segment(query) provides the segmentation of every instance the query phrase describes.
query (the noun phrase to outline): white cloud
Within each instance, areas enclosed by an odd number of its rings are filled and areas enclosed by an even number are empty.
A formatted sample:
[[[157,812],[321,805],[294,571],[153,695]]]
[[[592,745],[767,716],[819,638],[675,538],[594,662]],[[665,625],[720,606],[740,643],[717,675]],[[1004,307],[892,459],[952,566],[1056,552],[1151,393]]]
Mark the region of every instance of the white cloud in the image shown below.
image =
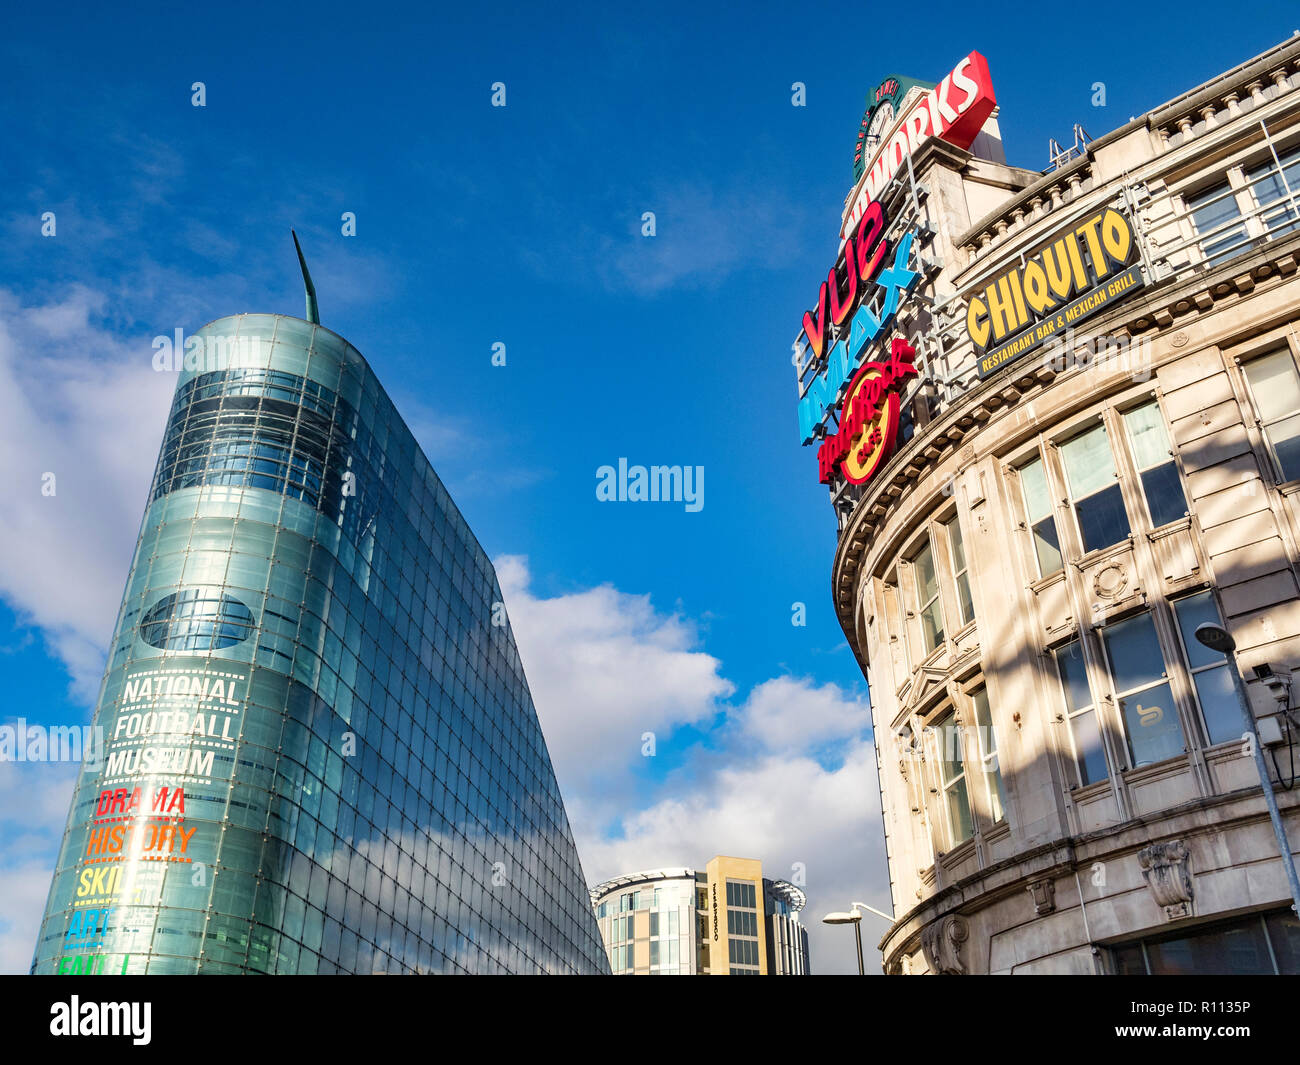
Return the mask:
[[[8,489],[0,498],[0,543],[23,545],[21,551],[0,552],[0,592],[24,621],[39,626],[70,671],[78,696],[90,700],[97,693],[107,644],[119,604],[175,378],[152,370],[149,343],[127,344],[96,323],[105,306],[105,296],[82,286],[72,286],[63,296],[41,305],[23,305],[14,294],[0,289],[0,480]],[[55,495],[43,494],[44,475],[54,474]]]
[[[564,788],[590,786],[595,780],[626,772],[628,764],[639,758],[645,732],[653,732],[660,743],[678,726],[704,723],[722,710],[718,701],[732,694],[733,685],[719,674],[720,661],[696,648],[697,636],[681,616],[657,614],[648,596],[631,595],[606,585],[552,598],[540,598],[532,593],[526,559],[506,555],[495,562],[509,616],[551,755]]]
[[[811,679],[783,676],[771,679],[755,687],[736,716],[744,731],[769,748],[805,749],[828,741],[846,739],[870,727],[868,706],[831,683],[817,688]]]

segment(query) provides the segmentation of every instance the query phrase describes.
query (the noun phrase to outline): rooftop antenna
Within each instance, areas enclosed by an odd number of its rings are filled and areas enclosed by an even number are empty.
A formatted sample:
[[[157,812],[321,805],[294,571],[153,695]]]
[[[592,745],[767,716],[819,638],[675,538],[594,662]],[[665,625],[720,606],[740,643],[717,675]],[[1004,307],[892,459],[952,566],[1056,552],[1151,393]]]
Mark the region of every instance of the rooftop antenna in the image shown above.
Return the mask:
[[[319,314],[315,289],[299,242],[295,232],[291,227],[291,232],[294,242],[304,281],[306,298],[306,320],[314,324],[320,324]]]

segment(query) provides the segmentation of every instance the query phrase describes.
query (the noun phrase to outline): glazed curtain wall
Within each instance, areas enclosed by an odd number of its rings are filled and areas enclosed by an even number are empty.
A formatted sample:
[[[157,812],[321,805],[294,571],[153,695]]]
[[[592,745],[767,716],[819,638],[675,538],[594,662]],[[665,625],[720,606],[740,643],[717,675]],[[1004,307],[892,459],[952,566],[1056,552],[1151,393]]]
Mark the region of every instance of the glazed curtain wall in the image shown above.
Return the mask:
[[[295,318],[248,314],[217,321],[196,334],[240,355],[225,364],[207,363],[181,373],[95,716],[108,747],[102,763],[82,769],[32,966],[41,973],[604,972],[607,965],[559,792],[509,626],[492,621],[501,593],[490,563],[361,356],[335,334]]]

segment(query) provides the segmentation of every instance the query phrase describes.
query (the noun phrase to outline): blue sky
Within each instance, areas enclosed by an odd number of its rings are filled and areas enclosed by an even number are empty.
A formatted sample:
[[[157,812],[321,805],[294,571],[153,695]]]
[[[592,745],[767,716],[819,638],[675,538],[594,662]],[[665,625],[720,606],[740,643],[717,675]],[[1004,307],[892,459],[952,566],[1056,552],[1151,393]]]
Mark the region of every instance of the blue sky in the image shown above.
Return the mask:
[[[82,723],[90,712],[173,383],[150,368],[152,338],[242,310],[302,314],[302,294],[288,228],[297,227],[317,285],[322,320],[368,356],[503,574],[503,583],[589,876],[660,864],[701,864],[718,851],[755,853],[775,876],[806,866],[817,969],[852,967],[851,936],[815,925],[818,915],[854,899],[889,904],[862,679],[834,618],[829,592],[835,528],[812,450],[798,447],[790,343],[833,257],[864,96],[889,73],[937,80],[973,48],[988,57],[1010,163],[1042,169],[1049,136],[1068,141],[1075,120],[1097,136],[1289,36],[1300,20],[1292,5],[1253,4],[1250,18],[1223,19],[1221,5],[1180,4],[1180,17],[1137,5],[1110,16],[1045,4],[1023,13],[939,3],[924,8],[761,4],[710,12],[695,4],[621,11],[605,5],[444,13],[422,5],[269,9],[265,4],[84,10],[58,18],[58,4],[8,12],[0,52],[3,202],[0,212],[0,462],[7,480],[0,520],[0,673],[12,698],[3,718]],[[19,901],[0,914],[0,968],[25,966],[69,796],[66,768],[0,766],[0,796],[40,795],[40,803],[0,815],[0,878]],[[596,469],[619,461],[705,467],[705,507],[597,502]],[[58,500],[40,497],[39,472],[60,470]],[[656,757],[640,756],[643,731],[657,733]],[[57,236],[39,235],[43,211],[56,213]],[[794,81],[806,83],[807,107],[790,105]],[[507,107],[490,106],[493,82],[505,83]],[[340,234],[342,212],[356,212],[356,236]],[[578,676],[574,646],[601,677]],[[206,107],[190,105],[194,81],[206,83]],[[807,627],[791,625],[793,603],[806,603]],[[656,213],[656,236],[641,236],[643,212]],[[506,367],[491,366],[493,343],[506,344]],[[1094,82],[1106,83],[1106,107],[1093,107]]]

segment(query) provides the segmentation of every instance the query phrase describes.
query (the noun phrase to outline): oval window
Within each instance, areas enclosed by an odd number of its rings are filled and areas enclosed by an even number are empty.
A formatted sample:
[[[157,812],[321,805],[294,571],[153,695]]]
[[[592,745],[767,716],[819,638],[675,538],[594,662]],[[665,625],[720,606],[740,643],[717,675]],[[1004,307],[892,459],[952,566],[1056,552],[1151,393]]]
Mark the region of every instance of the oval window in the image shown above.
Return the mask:
[[[164,597],[146,612],[140,623],[140,638],[154,648],[172,651],[206,651],[229,647],[242,641],[250,635],[254,627],[252,612],[243,602],[216,589],[187,589]]]

